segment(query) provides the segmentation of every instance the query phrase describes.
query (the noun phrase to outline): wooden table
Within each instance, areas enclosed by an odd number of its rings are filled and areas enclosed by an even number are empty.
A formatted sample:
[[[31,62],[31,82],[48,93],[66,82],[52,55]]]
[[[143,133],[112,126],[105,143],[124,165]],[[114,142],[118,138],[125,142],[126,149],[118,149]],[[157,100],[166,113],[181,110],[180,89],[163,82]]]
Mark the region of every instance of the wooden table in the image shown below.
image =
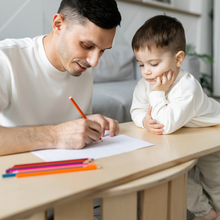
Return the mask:
[[[41,213],[45,210],[52,207],[63,207],[67,206],[75,201],[95,196],[97,194],[121,184],[128,183],[134,180],[172,167],[210,153],[220,150],[220,126],[204,128],[183,128],[171,135],[164,135],[160,136],[152,135],[143,129],[137,128],[132,122],[120,124],[120,133],[147,141],[156,145],[131,152],[96,160],[96,163],[102,165],[103,169],[93,171],[42,176],[18,179],[14,178],[0,179],[0,219],[16,219],[29,216],[34,213]],[[3,174],[7,168],[17,164],[42,161],[31,153],[20,154],[0,157],[0,170]]]

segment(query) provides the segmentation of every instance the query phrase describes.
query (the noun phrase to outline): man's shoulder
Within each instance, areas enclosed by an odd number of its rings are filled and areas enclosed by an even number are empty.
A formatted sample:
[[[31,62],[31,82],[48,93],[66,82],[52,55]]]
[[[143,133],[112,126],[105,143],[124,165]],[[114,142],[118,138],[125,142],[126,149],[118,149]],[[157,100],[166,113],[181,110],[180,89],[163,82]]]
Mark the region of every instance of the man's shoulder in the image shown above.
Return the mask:
[[[39,37],[31,38],[13,39],[7,39],[0,41],[0,59],[11,63],[12,62],[19,57],[23,57],[23,55],[27,57],[28,57],[32,54],[34,54],[35,49],[38,48],[38,45],[40,41],[40,37],[42,36],[37,36]]]
[[[24,49],[30,47],[34,47],[35,43],[36,45],[37,40],[40,36],[39,37],[31,38],[24,38],[16,39],[8,38],[4,40],[0,41],[0,50],[4,52],[4,51],[6,52],[7,50],[18,49]]]
[[[26,47],[32,44],[33,44],[33,39],[29,38],[17,39],[8,39],[10,38],[0,41],[0,49],[2,50],[6,49],[13,48],[17,47],[22,48]]]

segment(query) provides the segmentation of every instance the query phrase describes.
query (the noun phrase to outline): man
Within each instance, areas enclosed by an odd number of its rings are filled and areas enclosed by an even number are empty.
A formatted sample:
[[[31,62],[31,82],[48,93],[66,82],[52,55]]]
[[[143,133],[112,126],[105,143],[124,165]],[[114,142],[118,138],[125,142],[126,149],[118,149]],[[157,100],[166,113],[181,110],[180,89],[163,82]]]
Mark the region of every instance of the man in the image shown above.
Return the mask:
[[[40,36],[33,39],[28,38],[16,40],[17,39],[7,39],[0,42],[0,151],[0,155],[4,155],[41,149],[57,148],[68,149],[79,149],[84,147],[94,141],[98,141],[104,134],[104,130],[110,130],[110,136],[114,136],[118,134],[119,130],[118,122],[112,119],[99,115],[91,115],[91,104],[93,80],[92,71],[88,68],[97,66],[99,59],[106,49],[111,49],[117,25],[120,25],[121,17],[116,4],[115,0],[62,0],[58,13],[54,15],[52,24],[53,28],[52,32],[46,36]],[[71,95],[83,112],[87,115],[87,119],[82,119],[79,113],[68,99]]]

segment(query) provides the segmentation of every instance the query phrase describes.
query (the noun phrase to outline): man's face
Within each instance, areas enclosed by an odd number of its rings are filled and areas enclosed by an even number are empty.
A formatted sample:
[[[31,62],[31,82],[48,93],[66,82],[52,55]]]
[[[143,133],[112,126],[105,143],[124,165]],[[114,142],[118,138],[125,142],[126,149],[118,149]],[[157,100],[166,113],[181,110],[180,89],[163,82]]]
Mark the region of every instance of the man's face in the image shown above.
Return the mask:
[[[69,30],[65,25],[62,29],[58,38],[56,49],[58,57],[60,62],[60,66],[59,70],[64,71],[68,71],[71,75],[75,76],[79,76],[88,68],[97,66],[99,59],[102,55],[106,49],[111,49],[113,40],[115,34],[116,28],[111,29],[109,30],[101,28],[97,26],[93,23],[88,20],[85,26],[74,24]]]
[[[165,50],[162,48],[156,48],[156,46],[153,46],[150,51],[147,47],[145,49],[141,49],[137,52],[138,51],[134,51],[135,56],[137,61],[140,65],[142,77],[146,80],[152,85],[156,82],[156,78],[171,69],[172,71],[177,72],[175,53],[174,55],[170,52]]]

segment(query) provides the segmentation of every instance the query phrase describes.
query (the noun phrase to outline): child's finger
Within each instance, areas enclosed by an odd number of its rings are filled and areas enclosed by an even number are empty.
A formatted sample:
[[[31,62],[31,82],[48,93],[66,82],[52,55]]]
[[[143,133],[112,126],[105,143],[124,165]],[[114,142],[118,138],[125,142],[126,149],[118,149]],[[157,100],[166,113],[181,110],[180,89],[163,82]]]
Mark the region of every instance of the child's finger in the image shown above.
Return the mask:
[[[154,119],[151,119],[149,122],[150,125],[155,124],[158,122]]]
[[[159,86],[161,85],[161,78],[162,77],[158,76],[156,81],[156,85]]]
[[[176,72],[172,71],[172,75],[171,80],[172,84],[175,80],[175,73]]]
[[[162,84],[165,85],[167,84],[167,77],[165,73],[163,74],[162,75]]]
[[[167,79],[169,82],[172,78],[172,70],[169,70],[167,75]]]
[[[165,126],[162,124],[152,124],[149,126],[153,129],[161,129]]]
[[[158,135],[162,135],[164,130],[162,129],[154,129],[152,130],[153,134]]]
[[[160,135],[164,133],[162,132],[165,130],[161,129],[155,129],[149,128],[151,129],[146,129],[151,133],[156,135]]]
[[[147,115],[151,116],[152,108],[152,107],[151,105],[147,112]]]

